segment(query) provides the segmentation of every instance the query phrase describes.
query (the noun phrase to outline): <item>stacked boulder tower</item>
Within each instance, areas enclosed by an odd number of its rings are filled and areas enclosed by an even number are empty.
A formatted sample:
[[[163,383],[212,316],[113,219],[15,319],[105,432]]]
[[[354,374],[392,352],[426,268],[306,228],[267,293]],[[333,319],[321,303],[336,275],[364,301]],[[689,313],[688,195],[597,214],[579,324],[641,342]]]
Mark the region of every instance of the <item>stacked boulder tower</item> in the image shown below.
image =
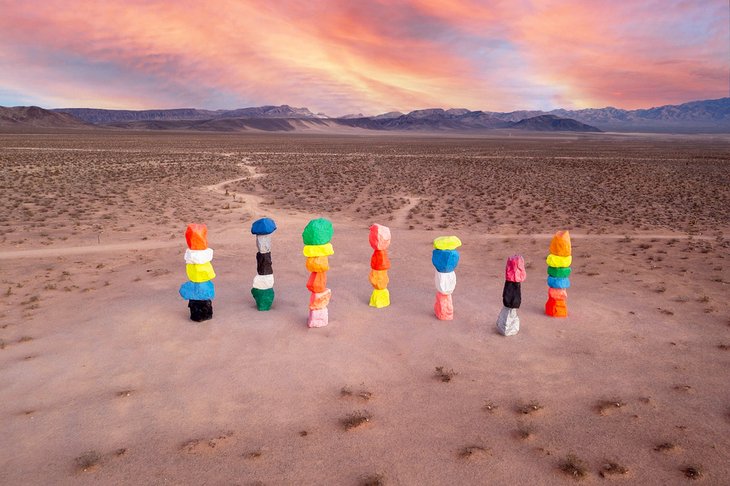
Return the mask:
[[[304,246],[303,253],[306,258],[306,267],[310,274],[307,284],[307,288],[311,292],[309,304],[309,314],[307,324],[309,328],[328,326],[328,305],[331,298],[331,291],[327,286],[327,280],[326,273],[329,269],[328,257],[335,254],[331,242],[333,234],[333,225],[329,220],[322,218],[310,220],[302,234]]]
[[[369,305],[376,308],[383,308],[390,305],[390,296],[387,288],[389,281],[388,270],[391,266],[387,251],[391,241],[391,233],[389,227],[377,224],[373,224],[370,228],[369,239],[369,243],[374,251],[371,260],[371,269],[369,275],[369,280],[373,288]]]
[[[567,308],[567,290],[570,286],[569,276],[571,272],[572,256],[571,242],[568,230],[556,232],[551,241],[550,246],[550,253],[546,259],[547,267],[548,300],[545,305],[545,311],[548,316],[555,317],[567,317],[568,313]]]
[[[256,238],[257,252],[256,256],[257,266],[257,275],[254,277],[251,292],[259,311],[266,311],[270,310],[274,300],[275,295],[274,288],[274,279],[271,254],[272,234],[277,228],[275,222],[269,218],[262,218],[253,222],[251,228],[251,232]]]
[[[507,259],[505,274],[505,282],[503,290],[503,307],[497,319],[497,328],[499,333],[505,336],[511,336],[517,334],[519,330],[520,323],[517,311],[521,304],[521,282],[525,280],[526,274],[524,260],[521,255],[513,255]]]
[[[455,236],[442,236],[435,239],[433,243],[432,262],[436,270],[435,277],[435,284],[437,292],[434,307],[435,316],[440,320],[452,320],[454,315],[452,295],[456,285],[456,277],[455,270],[458,264],[460,256],[457,250],[462,244],[459,238]]]
[[[208,248],[207,233],[207,228],[205,224],[189,224],[186,230],[185,235],[188,248],[185,253],[186,273],[189,281],[182,284],[179,290],[181,297],[187,300],[190,313],[190,319],[197,322],[207,320],[213,317],[212,301],[215,297],[215,291],[212,279],[216,276],[211,263],[213,256],[213,249]]]

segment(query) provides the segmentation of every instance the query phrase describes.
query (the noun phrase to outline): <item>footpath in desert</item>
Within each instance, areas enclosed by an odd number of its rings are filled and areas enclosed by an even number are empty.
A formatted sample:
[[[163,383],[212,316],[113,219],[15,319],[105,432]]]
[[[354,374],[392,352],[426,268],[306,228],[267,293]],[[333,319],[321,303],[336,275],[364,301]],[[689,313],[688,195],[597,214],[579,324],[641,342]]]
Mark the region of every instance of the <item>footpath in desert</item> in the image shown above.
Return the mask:
[[[74,132],[71,134],[1,134],[0,369],[0,484],[562,484],[568,482],[634,484],[724,484],[730,477],[730,304],[730,144],[727,137],[592,135],[459,138],[420,138],[415,136],[233,135]],[[335,224],[328,287],[332,289],[328,327],[307,329],[308,300],[301,233],[308,220],[324,216]],[[184,278],[185,226],[205,222],[217,272],[213,319],[195,324],[177,290]],[[432,240],[440,235],[457,235],[461,242],[453,321],[438,321],[433,312]],[[546,317],[546,258],[554,231],[570,229],[573,255],[567,319]],[[260,217],[272,217],[278,226],[273,243],[276,299],[270,312],[258,312],[250,291],[256,264],[251,223]],[[368,227],[375,222],[391,227],[390,307],[370,308]],[[508,338],[497,333],[506,258],[522,254],[528,275],[522,286],[519,333]]]

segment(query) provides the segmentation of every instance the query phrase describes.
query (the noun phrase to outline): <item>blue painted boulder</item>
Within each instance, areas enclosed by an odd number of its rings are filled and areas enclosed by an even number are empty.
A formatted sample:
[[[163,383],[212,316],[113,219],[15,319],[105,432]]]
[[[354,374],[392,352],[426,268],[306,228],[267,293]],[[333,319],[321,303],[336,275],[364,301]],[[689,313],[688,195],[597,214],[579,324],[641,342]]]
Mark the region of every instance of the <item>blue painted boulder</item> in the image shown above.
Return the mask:
[[[215,297],[215,289],[212,281],[208,281],[197,283],[189,281],[181,285],[179,292],[182,298],[186,300],[213,300]]]
[[[255,235],[267,235],[273,233],[277,228],[275,223],[272,219],[268,218],[262,218],[253,222],[251,229],[251,233]]]
[[[454,271],[458,264],[460,256],[458,250],[442,250],[434,249],[432,255],[432,263],[438,272],[442,273],[446,273]]]
[[[566,278],[547,276],[547,283],[550,288],[565,289],[570,287],[570,282],[569,278],[565,277]]]

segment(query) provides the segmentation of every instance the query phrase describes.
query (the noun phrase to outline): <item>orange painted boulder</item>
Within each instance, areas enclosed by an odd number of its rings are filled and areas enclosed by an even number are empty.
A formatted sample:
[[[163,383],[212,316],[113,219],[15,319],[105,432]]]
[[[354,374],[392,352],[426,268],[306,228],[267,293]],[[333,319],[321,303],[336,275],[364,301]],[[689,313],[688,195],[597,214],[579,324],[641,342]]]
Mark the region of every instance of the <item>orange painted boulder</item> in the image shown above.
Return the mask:
[[[386,250],[375,250],[371,258],[371,268],[375,270],[388,270],[391,266],[390,261]]]
[[[555,288],[548,288],[548,294],[549,298],[556,300],[566,300],[567,298],[567,292],[565,289]]]
[[[317,293],[324,292],[326,289],[327,280],[325,272],[311,272],[310,276],[306,285],[310,292]]]
[[[389,281],[388,274],[386,270],[371,270],[369,274],[369,280],[374,289],[378,290],[382,290],[387,288]]]
[[[320,256],[318,257],[312,257],[306,258],[306,269],[310,272],[325,272],[329,270],[328,256]]]
[[[313,293],[310,295],[310,299],[309,306],[310,310],[323,309],[327,307],[330,301],[332,292],[331,293],[331,289],[326,289],[322,292],[317,293]]]
[[[454,315],[453,307],[452,294],[443,294],[437,292],[436,296],[436,300],[434,306],[434,310],[436,317],[440,320],[452,320]]]
[[[208,248],[207,235],[207,226],[204,224],[188,224],[185,234],[187,245],[192,250],[204,250]]]
[[[391,233],[389,227],[378,224],[373,224],[370,228],[369,238],[369,242],[371,246],[374,250],[385,250],[389,247],[391,240]]]
[[[568,314],[567,309],[567,305],[565,300],[557,300],[549,297],[545,305],[545,311],[548,316],[555,317],[567,317]]]
[[[569,232],[568,230],[556,232],[551,241],[550,246],[550,253],[554,255],[564,257],[571,256],[571,242]]]

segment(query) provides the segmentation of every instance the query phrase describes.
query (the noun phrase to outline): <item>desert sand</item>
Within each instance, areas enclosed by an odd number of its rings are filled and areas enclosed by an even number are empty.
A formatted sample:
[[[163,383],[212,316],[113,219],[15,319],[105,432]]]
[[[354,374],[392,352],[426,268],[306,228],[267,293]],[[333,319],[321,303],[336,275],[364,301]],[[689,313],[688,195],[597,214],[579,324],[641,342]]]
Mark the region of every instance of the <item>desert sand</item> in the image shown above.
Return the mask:
[[[616,482],[622,484],[727,484],[730,480],[730,304],[730,139],[726,137],[599,135],[510,136],[507,132],[487,138],[381,136],[73,132],[0,135],[2,170],[0,278],[0,484],[548,484]],[[309,218],[330,217],[335,228],[328,286],[333,290],[328,328],[306,328],[308,294],[300,234]],[[213,320],[194,324],[176,290],[185,281],[184,228],[189,222],[207,223],[217,276]],[[551,234],[558,229],[571,229],[573,258],[567,320],[544,316],[546,257]],[[454,233],[463,240],[452,322],[438,321],[433,314],[432,239]],[[256,268],[251,222],[264,215],[277,220],[273,243],[276,300],[270,312],[257,312],[249,291]],[[368,225],[377,222],[392,227],[391,307],[370,309]],[[527,262],[518,335],[506,338],[496,333],[506,257],[520,252]]]

